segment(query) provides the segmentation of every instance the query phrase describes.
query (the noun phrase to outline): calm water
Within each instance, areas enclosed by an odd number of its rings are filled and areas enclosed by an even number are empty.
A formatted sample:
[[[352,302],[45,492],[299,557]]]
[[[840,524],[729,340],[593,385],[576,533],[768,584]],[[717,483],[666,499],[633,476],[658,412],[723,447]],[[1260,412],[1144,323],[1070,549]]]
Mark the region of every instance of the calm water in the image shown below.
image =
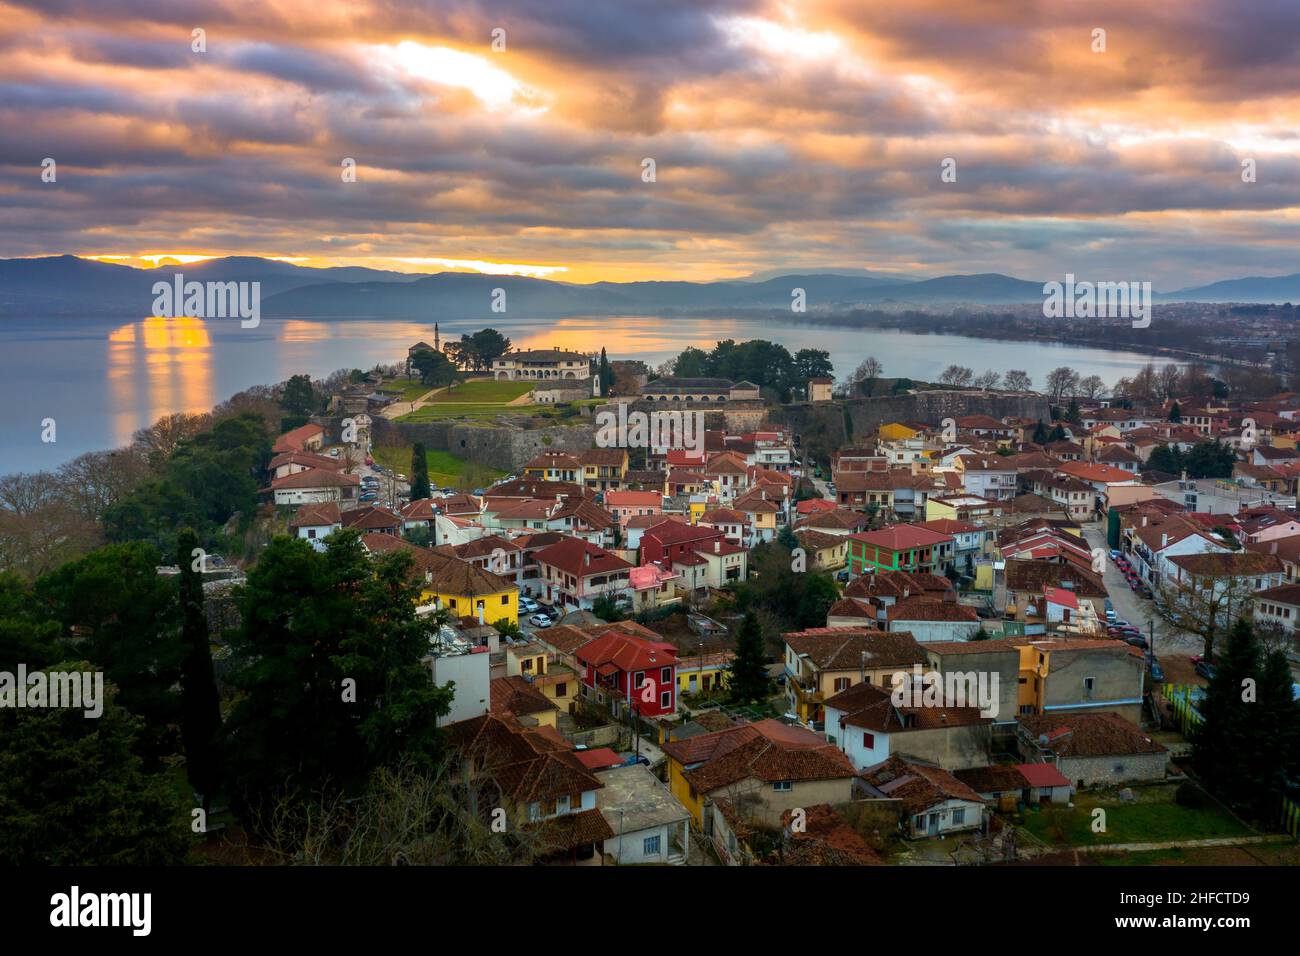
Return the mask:
[[[433,338],[432,323],[370,320],[346,321],[263,320],[256,329],[242,329],[237,320],[149,318],[133,322],[94,320],[6,320],[0,324],[0,404],[7,412],[0,421],[0,474],[53,468],[83,452],[125,445],[134,431],[173,411],[203,411],[250,385],[276,383],[303,371],[319,378],[341,368],[363,368],[403,361],[409,344]],[[657,365],[689,345],[709,349],[719,339],[767,338],[794,351],[805,346],[830,351],[837,377],[847,375],[869,354],[882,361],[885,375],[933,379],[953,361],[981,372],[1024,368],[1039,386],[1049,369],[1068,364],[1082,376],[1096,374],[1109,384],[1146,364],[1143,355],[1085,348],[872,330],[859,332],[741,319],[665,319],[654,317],[578,317],[559,320],[520,320],[503,318],[495,324],[520,348],[607,349],[610,358],[638,358]],[[443,341],[482,325],[441,323]],[[42,419],[56,420],[56,442],[42,443]]]

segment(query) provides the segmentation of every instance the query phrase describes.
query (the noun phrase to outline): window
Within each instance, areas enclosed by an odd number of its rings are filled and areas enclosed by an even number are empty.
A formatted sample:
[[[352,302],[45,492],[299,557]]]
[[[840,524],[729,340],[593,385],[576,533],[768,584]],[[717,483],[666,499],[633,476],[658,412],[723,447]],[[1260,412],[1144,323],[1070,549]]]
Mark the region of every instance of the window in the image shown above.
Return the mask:
[[[671,682],[672,678],[671,669],[666,667],[661,670],[660,684],[667,684]]]
[[[644,672],[636,672],[634,676],[634,688],[640,688],[645,681]]]
[[[772,789],[777,792],[788,792],[792,790],[792,783],[789,781],[779,781],[772,784]]]
[[[660,696],[660,705],[661,709],[667,709],[671,707],[672,701],[671,691],[663,691]]]
[[[1091,677],[1085,677],[1083,680],[1083,690],[1085,698],[1090,698],[1093,692],[1095,682],[1095,678]]]
[[[556,809],[557,814],[565,814],[570,811],[571,801],[569,795],[564,795],[557,798]]]
[[[501,605],[509,605],[509,594],[503,594],[501,598]]]
[[[539,803],[534,802],[528,805],[528,816],[530,821],[534,822],[540,819],[541,815],[540,807]]]
[[[643,856],[658,856],[660,853],[661,837],[658,835],[643,839]]]
[[[834,681],[834,690],[837,692],[843,691],[848,689],[851,682],[851,678],[836,678]]]
[[[874,746],[874,735],[868,732],[864,732],[863,737],[863,746],[868,749],[872,749]]]
[[[556,697],[565,697],[567,694],[567,683],[563,682],[555,684],[554,692]]]
[[[952,826],[958,826],[964,824],[965,816],[965,808],[954,809],[952,813]]]
[[[532,671],[534,662],[532,658],[526,658],[521,661],[522,670],[526,672]]]

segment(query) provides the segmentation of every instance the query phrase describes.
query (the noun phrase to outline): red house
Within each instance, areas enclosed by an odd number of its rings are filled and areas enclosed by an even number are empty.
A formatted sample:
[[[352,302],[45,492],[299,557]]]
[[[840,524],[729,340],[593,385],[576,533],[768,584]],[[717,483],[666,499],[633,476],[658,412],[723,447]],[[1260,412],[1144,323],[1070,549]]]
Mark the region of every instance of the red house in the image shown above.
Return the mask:
[[[668,568],[675,559],[692,556],[696,550],[713,551],[713,541],[725,540],[724,532],[716,528],[704,526],[696,526],[674,521],[666,521],[643,531],[640,540],[640,565],[656,563]]]
[[[672,715],[676,708],[677,648],[667,642],[652,640],[618,629],[612,629],[577,649],[574,654],[582,669],[583,696],[589,699],[607,697],[612,700],[616,716],[621,702],[627,702],[639,716],[650,718]]]

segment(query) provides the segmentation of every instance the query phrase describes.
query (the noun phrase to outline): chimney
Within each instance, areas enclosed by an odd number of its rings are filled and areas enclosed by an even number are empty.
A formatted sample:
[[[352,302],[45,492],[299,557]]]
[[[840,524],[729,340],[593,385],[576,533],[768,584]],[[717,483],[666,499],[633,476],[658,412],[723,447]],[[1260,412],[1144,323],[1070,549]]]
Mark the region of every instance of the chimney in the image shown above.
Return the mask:
[[[714,540],[714,553],[720,553],[721,540]]]
[[[584,566],[590,566],[591,562],[591,552],[584,550]]]
[[[1167,546],[1167,542],[1168,536],[1167,534],[1162,532],[1161,537],[1161,547],[1162,549]]]

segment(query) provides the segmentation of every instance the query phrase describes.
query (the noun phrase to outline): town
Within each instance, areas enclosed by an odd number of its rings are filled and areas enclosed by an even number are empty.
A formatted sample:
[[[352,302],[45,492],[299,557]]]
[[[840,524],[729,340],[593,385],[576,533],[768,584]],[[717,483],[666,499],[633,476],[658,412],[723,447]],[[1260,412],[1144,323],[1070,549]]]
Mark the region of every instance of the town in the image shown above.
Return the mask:
[[[155,478],[121,490],[97,516],[112,544],[35,578],[51,620],[41,639],[77,652],[121,683],[117,704],[150,721],[149,747],[183,766],[204,823],[196,842],[157,837],[158,853],[245,862],[285,836],[262,829],[258,814],[304,796],[269,787],[279,768],[308,761],[322,727],[266,710],[294,682],[265,669],[305,637],[300,619],[339,629],[336,656],[320,655],[304,706],[334,711],[342,735],[368,728],[336,775],[375,771],[418,729],[436,753],[435,798],[482,832],[445,836],[428,862],[719,865],[974,865],[1137,853],[1151,863],[1238,851],[1291,862],[1300,816],[1294,783],[1296,621],[1300,613],[1300,394],[1236,398],[1205,369],[1173,367],[1113,396],[1057,368],[1036,392],[1028,375],[974,385],[888,380],[875,361],[835,380],[830,355],[754,341],[686,351],[663,367],[560,349],[516,350],[492,328],[444,344],[437,328],[396,364],[315,381],[301,375],[213,412],[142,431]],[[186,650],[146,693],[120,665],[125,646],[106,643],[120,622],[81,595],[117,588],[143,614],[179,581]],[[213,470],[247,469],[246,514],[235,490],[217,492],[202,456],[220,451]],[[385,800],[414,800],[412,779],[396,777]],[[170,672],[180,684],[173,709],[158,704]],[[749,367],[753,381],[711,373]],[[198,500],[167,512],[169,495]],[[1277,727],[1261,746],[1256,727]]]

